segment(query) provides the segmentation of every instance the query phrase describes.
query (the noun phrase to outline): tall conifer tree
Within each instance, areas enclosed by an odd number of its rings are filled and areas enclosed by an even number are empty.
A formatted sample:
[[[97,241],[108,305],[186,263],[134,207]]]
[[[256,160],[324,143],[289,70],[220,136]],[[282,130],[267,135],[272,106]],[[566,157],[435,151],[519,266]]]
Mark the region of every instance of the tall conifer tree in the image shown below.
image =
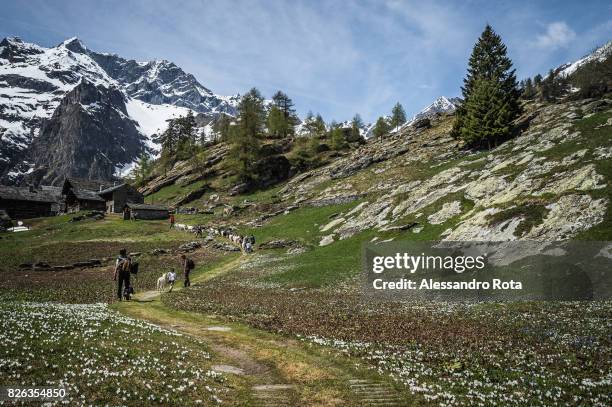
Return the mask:
[[[223,112],[218,119],[214,122],[213,127],[213,131],[216,141],[228,141],[229,135],[229,130],[232,122],[232,118]]]
[[[268,116],[268,131],[272,137],[276,137],[283,138],[294,134],[294,127],[299,121],[294,108],[294,103],[286,94],[281,91],[277,91],[273,96],[272,103]]]
[[[238,106],[238,112],[237,125],[232,128],[229,135],[230,147],[229,157],[233,164],[238,176],[241,181],[248,181],[253,179],[257,176],[253,172],[254,165],[259,157],[259,140],[263,136],[265,120],[265,111],[263,102],[263,98],[257,89],[253,88],[243,96]]]
[[[494,32],[491,26],[487,25],[474,47],[469,60],[468,71],[462,89],[464,102],[457,111],[455,123],[452,132],[453,136],[463,139],[467,145],[477,147],[492,146],[510,135],[511,129],[511,123],[517,116],[520,111],[518,101],[520,93],[517,87],[515,72],[512,68],[512,62],[507,55],[507,48],[503,43],[500,36]]]
[[[402,125],[406,122],[406,114],[404,110],[402,105],[398,102],[393,108],[392,110],[392,114],[390,124],[391,128],[394,129]]]
[[[348,141],[353,142],[362,139],[361,133],[361,129],[364,125],[361,117],[357,112],[353,118],[351,122],[350,140]]]
[[[387,120],[383,117],[379,117],[377,121],[373,130],[373,136],[381,140],[388,133],[390,129],[390,126]]]

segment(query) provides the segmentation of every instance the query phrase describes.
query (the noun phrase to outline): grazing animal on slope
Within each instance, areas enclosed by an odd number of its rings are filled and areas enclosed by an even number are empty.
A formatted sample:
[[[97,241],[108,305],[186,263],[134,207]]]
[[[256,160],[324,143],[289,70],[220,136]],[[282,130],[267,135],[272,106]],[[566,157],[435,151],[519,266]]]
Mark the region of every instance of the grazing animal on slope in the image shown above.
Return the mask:
[[[157,283],[157,291],[163,291],[168,280],[167,279],[167,274],[169,273],[165,273],[160,277],[158,278]]]

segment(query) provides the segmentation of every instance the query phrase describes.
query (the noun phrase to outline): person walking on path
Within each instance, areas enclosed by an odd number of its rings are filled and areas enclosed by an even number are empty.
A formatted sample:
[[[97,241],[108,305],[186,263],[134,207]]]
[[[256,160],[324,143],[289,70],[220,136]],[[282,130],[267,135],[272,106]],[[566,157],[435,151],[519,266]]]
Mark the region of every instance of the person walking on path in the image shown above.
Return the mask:
[[[181,261],[183,269],[184,275],[184,287],[188,287],[192,284],[190,284],[190,278],[189,280],[190,273],[195,267],[195,265],[192,259],[187,257],[184,253],[181,256]]]
[[[167,277],[170,287],[168,292],[172,292],[176,279],[176,274],[174,270],[175,269],[171,269],[169,273],[168,271]]]
[[[130,284],[130,276],[131,260],[127,253],[126,249],[121,249],[119,256],[116,261],[113,277],[114,281],[118,281],[117,286],[117,295],[120,302],[123,298],[124,294],[124,288],[129,294]],[[129,295],[125,297],[129,300]]]
[[[170,229],[173,229],[175,225],[175,218],[174,214],[170,214],[169,220],[170,224]]]

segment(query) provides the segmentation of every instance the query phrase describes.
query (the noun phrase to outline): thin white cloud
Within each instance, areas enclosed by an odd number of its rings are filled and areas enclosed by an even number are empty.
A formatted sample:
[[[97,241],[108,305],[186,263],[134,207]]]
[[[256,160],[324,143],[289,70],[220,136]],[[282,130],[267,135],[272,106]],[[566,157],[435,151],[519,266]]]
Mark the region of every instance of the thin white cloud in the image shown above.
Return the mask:
[[[25,5],[15,2],[17,10],[0,17],[0,31],[10,35],[20,35],[44,45],[53,45],[76,34],[92,49],[139,60],[162,58],[170,60],[194,76],[205,86],[219,94],[243,93],[255,85],[268,97],[280,88],[293,97],[300,114],[310,110],[321,112],[325,119],[342,121],[358,112],[367,120],[375,120],[377,116],[387,113],[398,100],[411,115],[440,95],[455,96],[459,94],[471,48],[487,22],[501,35],[521,77],[530,76],[579,57],[592,48],[609,40],[612,24],[608,15],[592,12],[580,19],[572,19],[575,7],[558,3],[559,15],[552,24],[540,23],[551,7],[524,0],[491,4],[486,0],[472,0],[463,2],[404,0],[349,0],[345,1],[279,0],[233,0],[181,1],[149,0],[145,2],[78,0],[47,1],[31,0]]]
[[[566,23],[561,21],[562,22],[554,22],[547,25],[545,32],[537,36],[533,45],[538,48],[552,50],[559,48],[566,47],[576,38],[576,34]]]

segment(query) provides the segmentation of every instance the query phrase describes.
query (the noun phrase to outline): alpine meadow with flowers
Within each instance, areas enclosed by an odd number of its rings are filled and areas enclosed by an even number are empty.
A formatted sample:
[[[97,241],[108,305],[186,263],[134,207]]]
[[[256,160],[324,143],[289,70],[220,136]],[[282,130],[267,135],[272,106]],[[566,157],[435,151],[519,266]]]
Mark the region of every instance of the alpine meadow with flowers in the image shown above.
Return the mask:
[[[0,40],[0,405],[89,406],[407,406],[611,406],[612,400],[612,47],[610,25],[596,0],[581,4],[581,19],[544,23],[553,17],[541,5],[518,1],[519,14],[500,4],[423,4],[400,1],[325,3],[299,2],[186,2],[170,7],[162,2],[116,4],[62,1],[22,7],[18,2],[6,2],[2,27],[16,31]],[[167,59],[139,60],[97,50],[111,45],[127,55],[132,38],[141,40],[133,56],[171,55],[194,75]],[[227,88],[230,74],[240,94],[223,97],[200,83],[195,74]],[[437,258],[440,246],[448,250],[449,269],[420,280]],[[408,278],[426,282],[430,297],[406,296]],[[474,267],[491,274],[493,295],[485,296]],[[575,3],[561,1],[548,8],[561,15],[576,15]],[[51,30],[41,21],[61,14],[63,23]],[[155,41],[145,41],[132,27],[147,27]],[[462,253],[455,244],[488,250]],[[508,250],[503,255],[487,246],[494,243]],[[379,291],[368,279],[373,275],[381,282]],[[285,21],[297,12],[301,23]],[[82,29],[84,38],[66,38]]]

